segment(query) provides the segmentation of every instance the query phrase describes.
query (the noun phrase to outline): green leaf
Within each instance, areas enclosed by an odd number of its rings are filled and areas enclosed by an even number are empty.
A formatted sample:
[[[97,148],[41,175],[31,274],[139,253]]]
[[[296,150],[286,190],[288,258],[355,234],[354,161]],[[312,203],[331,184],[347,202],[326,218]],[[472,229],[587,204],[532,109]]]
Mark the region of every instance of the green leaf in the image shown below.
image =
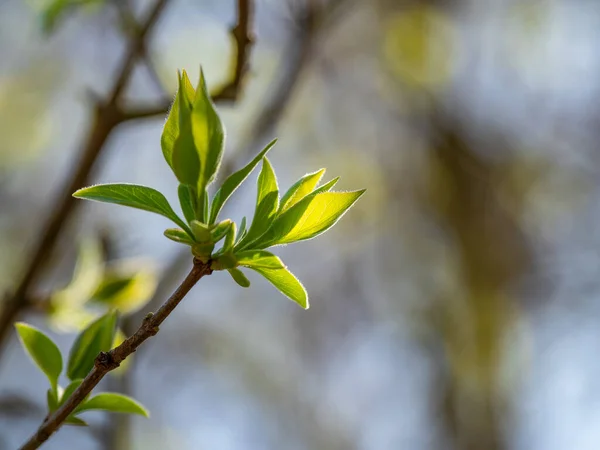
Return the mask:
[[[230,219],[226,219],[218,224],[211,232],[211,238],[212,242],[216,243],[220,241],[228,233],[231,228],[233,223]]]
[[[279,209],[279,214],[281,214],[313,191],[325,173],[325,169],[321,169],[317,171],[306,175],[301,178],[289,188],[282,198]]]
[[[176,228],[172,228],[164,230],[164,236],[171,240],[188,245],[193,245],[194,241],[184,230]]]
[[[196,203],[196,199],[195,192],[192,192],[192,188],[188,185],[180,184],[178,188],[178,195],[180,203],[184,216],[188,223],[195,219]]]
[[[96,201],[117,204],[127,206],[159,214],[171,220],[187,232],[192,236],[188,226],[177,215],[173,210],[164,195],[158,191],[152,188],[144,186],[131,184],[122,183],[120,184],[102,184],[80,189],[73,194],[74,197]]]
[[[276,177],[272,167],[266,156],[263,160],[263,165],[257,181],[257,196],[255,213],[250,227],[246,236],[240,241],[239,246],[240,250],[246,247],[251,242],[265,233],[274,221],[276,217],[279,204],[278,189]]]
[[[285,295],[305,309],[309,308],[308,296],[304,287],[296,277],[286,268],[275,269],[253,266],[248,266],[263,276]]]
[[[117,266],[113,266],[106,270],[104,278],[90,299],[97,304],[101,304],[106,309],[116,309],[124,314],[129,314],[138,310],[148,302],[155,292],[158,281],[155,269],[151,264],[144,264],[143,262],[135,260],[130,262],[130,264],[121,264]]]
[[[180,87],[175,95],[175,99],[170,110],[168,117],[164,126],[161,138],[161,145],[164,157],[169,166],[173,169],[172,157],[174,145],[176,140],[179,135],[179,127],[180,95],[180,91],[183,86],[183,98],[188,100],[188,103],[192,103],[195,97],[195,91],[190,82],[184,70],[183,72],[183,80],[181,75],[178,76],[180,83]]]
[[[239,231],[236,243],[236,245],[246,236],[247,232],[246,226],[247,222],[246,217],[244,216],[241,221],[240,227],[240,231]]]
[[[58,407],[58,398],[57,391],[51,388],[47,390],[47,402],[48,412],[51,413],[55,411]]]
[[[230,227],[227,232],[223,246],[221,251],[225,254],[231,252],[233,249],[235,243],[236,233],[236,225],[233,221]]]
[[[228,199],[250,174],[267,153],[276,143],[278,139],[274,139],[251,161],[246,166],[229,176],[215,194],[211,207],[210,220],[211,224],[215,222],[222,208]]]
[[[112,412],[121,413],[136,414],[149,417],[149,412],[139,403],[132,398],[122,394],[108,392],[104,392],[92,397],[76,409],[77,413],[90,410],[102,410]]]
[[[220,165],[225,141],[225,133],[223,125],[208,92],[203,71],[200,68],[200,78],[198,86],[196,90],[196,97],[194,101],[191,118],[193,140],[200,162],[200,173],[197,186],[199,192],[204,192],[205,188],[213,181]]]
[[[88,423],[81,419],[77,417],[73,416],[69,416],[65,421],[64,423],[69,425],[78,426],[83,426],[81,427],[89,426]]]
[[[235,254],[235,257],[239,265],[252,268],[257,267],[269,269],[280,269],[286,267],[278,257],[271,253],[263,250],[247,250]]]
[[[58,406],[62,406],[75,391],[81,384],[83,381],[82,377],[81,379],[76,379],[71,382],[64,390],[61,395],[60,400]]]
[[[62,356],[56,344],[45,334],[40,330],[30,325],[23,322],[17,322],[15,326],[22,344],[25,349],[31,358],[38,367],[47,377],[53,390],[56,391],[58,381],[63,365]]]
[[[250,286],[250,282],[246,276],[239,269],[235,268],[229,268],[231,269],[227,269],[227,270],[235,282],[242,287],[247,288]]]
[[[53,293],[50,300],[54,311],[58,308],[72,308],[79,307],[88,301],[101,280],[104,269],[104,258],[102,252],[101,245],[98,239],[87,237],[80,242],[78,256],[72,280],[66,287]]]
[[[201,195],[199,200],[198,203],[202,205],[202,207],[201,214],[198,214],[199,218],[199,219],[202,223],[206,223],[208,218],[209,212],[209,203],[210,201],[208,192],[206,188],[205,188],[202,195]]]
[[[331,228],[358,199],[366,190],[346,192],[325,192],[307,196],[279,216],[268,231],[259,239],[251,244],[253,248],[266,248],[270,246],[290,243],[313,238]]]
[[[317,194],[323,192],[327,192],[331,190],[337,183],[339,181],[340,177],[336,177],[318,188],[311,192],[311,195]]]
[[[114,338],[116,327],[116,312],[108,312],[92,323],[79,334],[70,351],[67,371],[67,375],[69,379],[73,380],[85,377],[93,367],[96,356],[101,352],[110,350]]]
[[[189,223],[196,241],[201,243],[210,242],[211,240],[211,233],[209,228],[207,225],[196,220]]]

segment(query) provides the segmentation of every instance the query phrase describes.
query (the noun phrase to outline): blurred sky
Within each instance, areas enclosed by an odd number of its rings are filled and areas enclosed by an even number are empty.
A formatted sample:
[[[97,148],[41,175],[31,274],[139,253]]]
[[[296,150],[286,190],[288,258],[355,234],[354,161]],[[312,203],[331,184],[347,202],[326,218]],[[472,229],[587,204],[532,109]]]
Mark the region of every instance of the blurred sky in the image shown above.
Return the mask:
[[[256,8],[256,42],[243,95],[236,104],[219,106],[227,131],[226,159],[239,168],[273,137],[280,138],[270,157],[284,189],[303,174],[326,166],[326,180],[340,175],[340,189],[368,188],[367,193],[333,230],[316,240],[278,249],[278,254],[308,288],[311,310],[303,311],[263,280],[251,275],[252,289],[242,290],[221,272],[202,281],[138,355],[130,377],[131,393],[151,410],[151,420],[132,418],[129,441],[113,448],[244,450],[427,450],[434,449],[595,450],[600,447],[600,400],[598,350],[600,346],[599,195],[600,3],[588,0],[318,0],[312,5],[323,10],[297,80],[287,75],[302,24],[295,20],[308,5],[303,1],[260,0]],[[41,0],[4,0],[0,10],[0,290],[11,289],[28,260],[28,252],[76,160],[91,119],[90,95],[105,95],[125,47],[114,6],[98,4],[63,18],[54,34],[45,37],[40,28]],[[228,28],[235,19],[235,1],[172,0],[151,39],[150,54],[165,91],[174,93],[177,69],[185,68],[195,81],[201,63],[211,87],[227,79],[232,49]],[[78,236],[109,229],[119,257],[144,257],[165,271],[182,249],[161,236],[168,223],[158,215],[100,204],[85,204],[63,232],[39,289],[43,293],[64,285],[70,276]],[[94,182],[121,181],[155,186],[175,204],[177,182],[164,162],[159,143],[164,118],[128,122],[113,132],[94,169]],[[45,383],[13,337],[0,363],[0,400],[5,399],[0,422],[0,449],[16,448],[44,417]],[[256,136],[254,125],[287,76],[293,91],[270,136]],[[87,429],[64,428],[43,448],[112,448]],[[236,221],[253,214],[255,174],[225,210]],[[142,66],[127,93],[130,101],[150,101],[162,94]],[[6,401],[16,395],[40,406],[20,413]],[[75,335],[52,332],[65,352]],[[109,422],[107,416],[89,414],[94,431]],[[25,320],[47,329],[46,319],[31,313]],[[168,279],[171,289],[185,273],[185,266]],[[139,14],[150,1],[131,2]]]

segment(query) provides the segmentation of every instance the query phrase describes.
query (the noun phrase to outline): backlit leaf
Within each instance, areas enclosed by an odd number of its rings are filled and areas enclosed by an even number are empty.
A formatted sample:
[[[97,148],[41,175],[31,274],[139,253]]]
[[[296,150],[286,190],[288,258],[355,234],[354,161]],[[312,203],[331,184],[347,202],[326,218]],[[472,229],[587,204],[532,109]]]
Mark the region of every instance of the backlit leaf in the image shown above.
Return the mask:
[[[236,172],[230,175],[215,194],[211,207],[210,222],[211,224],[215,222],[221,209],[229,198],[250,174],[253,170],[267,153],[275,144],[277,140],[275,139],[268,144],[257,156],[244,167]]]
[[[304,287],[296,277],[286,268],[272,269],[261,267],[253,267],[249,267],[263,276],[285,295],[305,309],[309,308],[308,296]]]
[[[73,194],[74,197],[96,201],[117,204],[131,207],[159,214],[171,220],[187,232],[192,236],[188,226],[177,215],[173,210],[164,195],[158,191],[152,188],[139,185],[121,183],[119,184],[100,184],[80,189]]]
[[[149,417],[149,412],[142,405],[132,398],[122,394],[107,392],[103,392],[92,397],[75,410],[78,414],[84,411],[95,410],[100,410],[119,413],[135,414]]]
[[[21,322],[15,324],[18,335],[23,346],[31,358],[38,367],[47,377],[53,390],[56,391],[57,387],[58,379],[62,370],[63,363],[60,351],[54,342],[45,334],[40,330],[28,324]]]

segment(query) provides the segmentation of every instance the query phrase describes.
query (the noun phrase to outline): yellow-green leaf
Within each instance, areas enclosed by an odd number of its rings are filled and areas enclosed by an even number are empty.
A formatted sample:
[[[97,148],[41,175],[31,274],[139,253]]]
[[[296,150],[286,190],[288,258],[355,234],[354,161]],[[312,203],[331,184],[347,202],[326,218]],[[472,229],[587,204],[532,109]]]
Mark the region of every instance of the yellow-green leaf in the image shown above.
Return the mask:
[[[56,391],[57,387],[58,379],[62,370],[63,363],[60,351],[54,342],[45,334],[37,328],[23,322],[19,322],[15,324],[18,335],[23,346],[31,358],[38,367],[47,377],[53,390]]]
[[[298,279],[286,268],[273,269],[256,266],[250,266],[251,269],[259,273],[274,285],[278,290],[305,309],[309,308],[308,296],[304,287]]]
[[[324,174],[326,169],[321,169],[313,173],[308,174],[304,176],[291,186],[281,199],[281,203],[279,209],[279,214],[284,212],[303,198],[312,192],[318,184]]]

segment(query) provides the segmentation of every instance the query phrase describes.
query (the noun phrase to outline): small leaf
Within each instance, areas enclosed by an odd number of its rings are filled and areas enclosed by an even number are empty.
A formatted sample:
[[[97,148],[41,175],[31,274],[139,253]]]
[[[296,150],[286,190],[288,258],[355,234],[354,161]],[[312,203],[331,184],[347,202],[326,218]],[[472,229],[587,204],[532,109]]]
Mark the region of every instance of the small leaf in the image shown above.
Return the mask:
[[[108,184],[96,185],[78,190],[73,195],[74,197],[96,201],[123,205],[159,214],[171,220],[187,232],[192,236],[188,226],[177,215],[173,210],[164,195],[158,191],[149,187],[139,185],[120,183],[122,184]]]
[[[92,323],[79,334],[70,351],[67,371],[67,375],[69,379],[73,380],[85,377],[93,367],[95,358],[100,352],[110,350],[114,338],[116,322],[116,312],[108,312]]]
[[[307,196],[286,211],[277,218],[267,233],[251,244],[253,248],[266,248],[270,246],[290,243],[313,238],[331,228],[358,199],[366,190],[346,192],[325,192],[314,195]]]
[[[229,273],[235,282],[242,287],[247,288],[250,286],[250,282],[246,276],[239,269],[235,268],[229,268],[231,269],[227,269]]]
[[[55,411],[58,407],[58,397],[57,392],[53,389],[51,388],[47,390],[47,402],[48,412],[51,413]]]
[[[211,242],[211,235],[210,230],[207,225],[196,220],[189,223],[196,241],[202,243]]]
[[[87,237],[80,242],[78,256],[72,280],[66,287],[53,293],[50,300],[53,310],[61,308],[74,308],[79,307],[88,301],[101,280],[104,269],[104,258],[99,240]]]
[[[137,260],[130,260],[128,264],[123,261],[118,265],[114,265],[106,270],[104,278],[90,299],[97,304],[101,304],[106,309],[116,309],[123,314],[130,314],[138,310],[147,303],[154,294],[158,282],[155,268],[150,264]]]
[[[264,276],[269,281],[279,290],[285,295],[297,303],[305,309],[309,308],[308,296],[304,287],[296,277],[286,268],[274,269],[270,269],[262,267],[249,267]]]
[[[15,324],[21,343],[33,361],[47,377],[53,390],[57,390],[58,379],[62,370],[63,363],[60,351],[54,342],[45,334],[40,330],[28,324],[21,322]]]
[[[340,177],[336,177],[318,188],[311,192],[311,195],[317,194],[323,192],[327,192],[331,190],[337,183],[339,181]]]
[[[239,246],[240,250],[247,247],[247,244],[261,236],[267,231],[275,219],[279,204],[277,180],[272,167],[266,156],[263,160],[263,166],[257,181],[257,196],[255,213],[247,235],[240,241]]]
[[[90,410],[102,410],[112,412],[120,413],[137,414],[145,417],[149,417],[149,412],[139,403],[132,398],[118,393],[104,392],[92,397],[76,409],[77,413]]]
[[[181,243],[188,245],[193,245],[194,241],[184,230],[177,228],[172,228],[164,230],[164,236],[171,240],[176,242]]]
[[[204,192],[205,188],[213,181],[220,165],[225,141],[225,133],[223,125],[208,92],[203,71],[200,68],[200,78],[198,86],[196,90],[196,97],[194,101],[191,118],[193,140],[200,162],[200,173],[197,186],[199,192]]]
[[[244,216],[241,221],[240,230],[237,238],[236,245],[246,236],[247,232],[246,225],[247,221],[245,216]]]
[[[222,253],[226,254],[232,251],[235,243],[236,233],[236,224],[232,222],[230,227],[229,228],[225,237],[225,240],[222,249]]]
[[[273,139],[252,161],[250,161],[246,166],[229,176],[215,194],[211,207],[210,222],[211,224],[215,222],[222,208],[228,199],[250,174],[253,170],[267,153],[276,143],[277,139]],[[240,227],[240,235],[242,231],[242,227]]]
[[[168,117],[164,126],[161,138],[161,145],[164,157],[169,166],[173,169],[172,157],[174,144],[179,134],[179,122],[180,98],[179,91],[183,84],[184,93],[183,98],[189,99],[189,103],[193,102],[195,95],[194,89],[189,81],[189,79],[186,74],[182,84],[181,76],[179,76],[180,82],[180,87],[175,95],[175,99],[170,110]]]
[[[247,250],[249,251],[244,251],[234,254],[237,261],[240,266],[244,266],[252,268],[257,267],[271,269],[280,269],[285,267],[282,261],[276,256],[269,252],[262,250]]]
[[[188,119],[187,122],[180,123],[180,133],[175,142],[173,149],[173,154],[172,158],[173,166],[173,171],[180,183],[196,187],[200,176],[201,162],[195,148],[193,139],[191,119]]]
[[[65,388],[61,395],[60,400],[58,406],[62,406],[81,384],[83,381],[83,379],[75,379]]]
[[[313,191],[325,173],[325,169],[320,169],[320,170],[306,175],[301,178],[289,188],[282,198],[278,213],[281,214]]]
[[[218,224],[211,232],[211,238],[212,242],[216,243],[220,241],[230,230],[233,223],[230,219],[226,219]]]
[[[81,419],[77,417],[73,416],[69,416],[65,421],[64,423],[69,425],[87,427],[85,426],[89,426],[88,423]]]
[[[178,188],[178,195],[180,203],[184,216],[188,223],[195,219],[196,201],[195,194],[190,186],[182,184],[180,184]]]

